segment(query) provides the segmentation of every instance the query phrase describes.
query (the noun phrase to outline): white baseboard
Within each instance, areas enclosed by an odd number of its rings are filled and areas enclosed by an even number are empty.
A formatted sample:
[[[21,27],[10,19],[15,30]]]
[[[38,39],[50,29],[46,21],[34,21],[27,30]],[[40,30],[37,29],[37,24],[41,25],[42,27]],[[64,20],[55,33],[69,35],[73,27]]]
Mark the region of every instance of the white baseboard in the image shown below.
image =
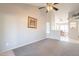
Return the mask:
[[[8,49],[7,49],[0,51],[0,53],[3,53],[8,51],[11,50],[21,47],[27,45],[38,42],[38,41],[46,39],[47,38],[41,38],[43,39],[36,40],[28,43],[20,44],[15,47]]]

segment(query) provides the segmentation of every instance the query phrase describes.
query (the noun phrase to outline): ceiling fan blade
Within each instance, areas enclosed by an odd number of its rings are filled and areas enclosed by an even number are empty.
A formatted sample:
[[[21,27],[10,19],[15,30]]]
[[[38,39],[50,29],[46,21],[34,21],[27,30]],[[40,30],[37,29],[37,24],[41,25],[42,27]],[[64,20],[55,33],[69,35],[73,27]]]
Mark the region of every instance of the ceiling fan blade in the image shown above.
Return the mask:
[[[57,11],[59,10],[59,9],[53,6],[53,9]]]
[[[44,7],[40,7],[39,9],[46,8]]]
[[[60,3],[54,3],[54,5],[58,4]]]
[[[45,12],[48,13],[48,11]]]

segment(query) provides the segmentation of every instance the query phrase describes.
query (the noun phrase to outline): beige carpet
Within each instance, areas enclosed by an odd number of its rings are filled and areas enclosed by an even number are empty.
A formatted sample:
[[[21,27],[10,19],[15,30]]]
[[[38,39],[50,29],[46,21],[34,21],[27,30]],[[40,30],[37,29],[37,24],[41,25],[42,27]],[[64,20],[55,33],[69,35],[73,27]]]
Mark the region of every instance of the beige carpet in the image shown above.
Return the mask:
[[[75,44],[64,42],[59,41],[51,39],[45,39],[43,40],[42,40],[38,42],[28,45],[18,48],[13,50],[16,56],[79,56],[79,44]]]

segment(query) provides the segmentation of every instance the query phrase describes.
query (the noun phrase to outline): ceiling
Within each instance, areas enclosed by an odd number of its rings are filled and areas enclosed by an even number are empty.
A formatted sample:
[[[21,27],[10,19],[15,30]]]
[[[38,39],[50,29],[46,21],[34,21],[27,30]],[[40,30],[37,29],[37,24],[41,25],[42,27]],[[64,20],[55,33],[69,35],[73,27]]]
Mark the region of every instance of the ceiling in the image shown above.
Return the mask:
[[[71,12],[76,10],[79,9],[79,3],[58,3],[60,4],[56,5],[59,9],[59,11],[67,11]],[[46,3],[30,3],[30,5],[35,6],[39,8],[39,7],[46,6]]]
[[[53,13],[55,16],[55,21],[58,22],[61,20],[62,20],[62,23],[67,23],[68,22],[68,18],[71,13],[75,13],[74,12],[79,10],[79,3],[60,3],[55,6],[60,10],[51,12],[51,16]],[[38,8],[44,6],[46,6],[46,3],[30,3],[30,5],[35,6]],[[45,9],[42,10],[45,12]]]

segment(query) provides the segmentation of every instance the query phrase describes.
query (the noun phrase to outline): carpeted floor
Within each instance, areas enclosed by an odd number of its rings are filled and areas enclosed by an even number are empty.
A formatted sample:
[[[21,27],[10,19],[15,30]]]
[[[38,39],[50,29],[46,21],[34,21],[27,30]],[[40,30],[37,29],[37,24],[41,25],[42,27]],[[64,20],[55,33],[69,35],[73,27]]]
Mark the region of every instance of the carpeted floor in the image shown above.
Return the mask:
[[[16,56],[79,56],[79,44],[74,44],[66,42],[63,42],[51,39],[46,39],[42,40],[38,42],[28,45],[18,48],[17,48],[13,50]]]

